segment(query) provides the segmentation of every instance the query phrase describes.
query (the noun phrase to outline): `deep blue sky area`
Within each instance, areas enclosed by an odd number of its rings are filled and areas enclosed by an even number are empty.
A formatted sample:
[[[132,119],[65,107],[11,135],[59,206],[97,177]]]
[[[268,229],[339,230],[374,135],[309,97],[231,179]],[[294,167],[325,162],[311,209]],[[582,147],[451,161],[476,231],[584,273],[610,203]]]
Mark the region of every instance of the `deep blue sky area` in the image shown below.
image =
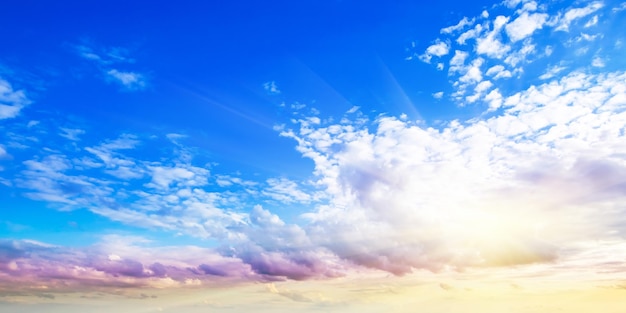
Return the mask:
[[[266,3],[247,1],[225,1],[160,3],[156,5],[131,2],[41,2],[21,1],[9,3],[0,15],[0,35],[9,43],[3,47],[2,64],[20,73],[35,76],[25,86],[38,82],[42,92],[33,92],[32,98],[40,104],[36,109],[61,114],[70,111],[78,123],[88,115],[97,116],[98,132],[136,131],[149,133],[155,130],[193,132],[199,136],[196,144],[225,158],[243,163],[267,163],[271,171],[282,173],[271,150],[290,151],[291,141],[277,137],[271,126],[287,121],[290,113],[275,106],[281,102],[300,102],[324,107],[322,113],[337,116],[356,105],[380,113],[414,113],[398,93],[402,89],[419,110],[419,118],[445,113],[425,103],[431,102],[431,83],[445,83],[445,75],[434,79],[427,74],[434,70],[421,63],[405,61],[412,42],[424,47],[430,43],[426,38],[437,35],[439,28],[454,23],[469,11],[477,11],[475,2],[468,8],[459,3],[450,11],[445,2],[433,1],[427,4],[404,1],[384,3],[352,1],[321,2],[317,1],[283,1]],[[144,72],[149,83],[148,92],[119,94],[117,84],[101,85],[92,83],[103,79],[97,65],[76,56],[75,45],[86,45],[98,50],[121,46],[134,60],[119,66]],[[276,81],[285,94],[269,97],[261,87],[265,81]],[[249,155],[248,148],[255,148],[256,154]],[[276,148],[262,149],[263,145]]]

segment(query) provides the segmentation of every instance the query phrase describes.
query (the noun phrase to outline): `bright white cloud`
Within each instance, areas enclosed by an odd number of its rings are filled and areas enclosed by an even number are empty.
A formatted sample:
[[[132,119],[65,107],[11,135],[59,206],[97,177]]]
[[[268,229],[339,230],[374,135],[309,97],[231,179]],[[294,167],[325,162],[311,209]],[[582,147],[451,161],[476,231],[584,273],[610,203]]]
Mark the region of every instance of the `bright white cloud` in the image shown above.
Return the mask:
[[[488,111],[492,111],[497,109],[500,108],[503,102],[503,97],[499,91],[498,89],[494,89],[485,96],[484,100],[489,104],[489,108]]]
[[[454,121],[439,129],[420,126],[389,117],[380,117],[371,128],[354,125],[329,125],[282,132],[283,136],[297,138],[299,152],[315,161],[318,180],[332,200],[328,205],[320,205],[315,212],[304,215],[312,222],[311,237],[341,257],[361,265],[401,274],[416,268],[440,269],[444,266],[464,267],[473,265],[496,266],[550,261],[574,251],[577,244],[592,236],[609,239],[619,230],[612,221],[626,212],[621,204],[626,198],[626,194],[618,187],[625,183],[626,166],[621,157],[626,154],[622,129],[626,121],[626,72],[597,75],[577,73],[507,96],[495,88],[483,98],[490,103],[490,111],[501,108],[502,112],[484,120]],[[339,140],[340,151],[318,143],[323,134],[333,134],[323,141]],[[328,132],[330,127],[340,131]]]
[[[480,58],[479,58],[472,61],[471,65],[468,66],[464,75],[459,78],[459,81],[465,83],[477,83],[481,81],[482,79],[482,73],[481,69],[480,69],[484,62],[484,60]]]
[[[473,25],[474,21],[473,19],[471,20],[466,17],[465,17],[455,25],[451,26],[441,29],[441,33],[444,34],[448,34],[461,30],[466,27],[469,26]]]
[[[449,72],[452,73],[460,72],[464,69],[465,65],[465,61],[468,57],[470,55],[466,52],[458,50],[456,50],[454,55],[450,61],[449,68]]]
[[[493,23],[493,30],[481,37],[477,38],[476,52],[479,54],[483,54],[493,58],[499,59],[505,56],[505,55],[511,48],[510,46],[505,44],[500,41],[500,34],[503,27],[508,22],[509,18],[504,16],[498,16]]]
[[[420,55],[420,60],[424,61],[422,62],[430,63],[431,60],[433,56],[435,56],[440,57],[448,54],[449,52],[449,45],[445,42],[438,40],[435,43],[427,48],[424,54]]]
[[[500,65],[495,65],[487,70],[485,74],[488,76],[492,76],[494,80],[496,80],[500,78],[508,78],[512,77],[512,73],[508,70],[506,70],[504,66]]]
[[[523,13],[523,14],[510,23],[506,25],[505,29],[507,34],[512,42],[515,42],[526,38],[532,34],[537,30],[542,28],[548,17],[548,15],[544,13],[537,13],[533,14]]]
[[[465,44],[467,40],[474,39],[484,30],[483,26],[481,24],[477,24],[474,28],[467,31],[461,34],[456,40],[457,43],[463,45]]]
[[[530,55],[534,54],[535,50],[535,45],[528,39],[524,41],[524,42],[521,48],[509,54],[504,60],[504,62],[512,67],[516,67],[519,63],[531,61],[529,59]]]
[[[347,114],[351,114],[356,112],[361,108],[358,106],[354,106],[347,111],[346,112]]]
[[[556,30],[568,31],[571,24],[573,22],[576,20],[589,15],[595,12],[603,7],[605,5],[601,2],[597,1],[598,2],[593,2],[586,6],[581,8],[573,8],[568,10],[560,19]]]

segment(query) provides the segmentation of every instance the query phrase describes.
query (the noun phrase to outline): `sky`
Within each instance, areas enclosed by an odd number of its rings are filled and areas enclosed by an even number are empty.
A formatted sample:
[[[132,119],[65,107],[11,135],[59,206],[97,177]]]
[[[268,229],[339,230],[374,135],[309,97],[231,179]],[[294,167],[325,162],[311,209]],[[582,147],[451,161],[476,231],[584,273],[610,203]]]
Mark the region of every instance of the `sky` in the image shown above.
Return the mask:
[[[106,1],[4,2],[0,17],[0,310],[10,312],[376,312],[626,312],[626,23],[626,3],[614,0],[592,1],[531,0],[479,1],[182,1],[167,3]]]

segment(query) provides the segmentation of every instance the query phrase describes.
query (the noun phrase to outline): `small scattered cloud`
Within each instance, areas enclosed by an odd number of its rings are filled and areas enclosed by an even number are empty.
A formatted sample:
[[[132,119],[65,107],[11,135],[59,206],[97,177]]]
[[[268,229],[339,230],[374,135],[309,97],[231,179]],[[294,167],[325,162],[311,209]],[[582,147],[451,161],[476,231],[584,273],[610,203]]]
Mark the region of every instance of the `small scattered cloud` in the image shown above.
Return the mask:
[[[441,29],[441,33],[444,34],[449,34],[463,29],[474,24],[474,19],[471,20],[466,17],[465,17],[455,25],[451,26]]]
[[[444,93],[445,92],[442,91],[434,93],[431,95],[436,99],[441,99],[443,97]]]
[[[440,40],[436,40],[434,44],[428,47],[424,53],[425,54],[423,54],[419,56],[420,60],[421,60],[426,63],[430,63],[433,56],[440,57],[441,57],[448,54],[449,52],[449,44]]]
[[[262,194],[266,195],[266,196],[282,203],[288,204],[297,202],[298,203],[309,203],[312,199],[310,193],[302,191],[295,181],[284,178],[272,178],[267,180],[268,188],[262,191]]]
[[[122,85],[125,89],[130,90],[140,90],[146,88],[147,81],[144,75],[138,73],[132,72],[125,72],[114,69],[110,69],[106,73],[111,80],[117,83]]]
[[[347,111],[346,112],[347,114],[351,114],[356,112],[361,108],[358,106],[354,106]]]
[[[281,92],[278,88],[278,87],[275,81],[268,81],[270,82],[265,82],[263,85],[264,90],[269,94],[274,95],[280,94]]]
[[[595,57],[592,61],[591,65],[594,67],[596,67],[601,68],[606,66],[605,62],[602,58],[598,57]]]
[[[599,19],[597,15],[595,15],[583,26],[586,28],[588,28],[597,25]]]
[[[120,66],[127,68],[136,62],[130,55],[130,51],[124,48],[118,47],[98,47],[92,43],[87,43],[74,46],[75,50],[79,56],[88,61],[92,62],[104,76],[106,81],[117,83],[122,86],[123,90],[131,91],[142,90],[147,86],[147,81],[146,75],[135,70],[120,69]]]
[[[14,118],[19,115],[20,111],[26,106],[31,103],[23,90],[14,90],[12,86],[9,82],[5,80],[0,77],[0,120]]]
[[[566,69],[565,67],[556,65],[551,67],[545,72],[545,73],[538,77],[541,79],[544,80],[549,79],[554,77],[561,72]]]
[[[60,136],[72,141],[76,141],[80,140],[79,136],[84,134],[86,132],[85,131],[81,129],[63,128],[63,127],[59,129],[61,132],[59,134]]]

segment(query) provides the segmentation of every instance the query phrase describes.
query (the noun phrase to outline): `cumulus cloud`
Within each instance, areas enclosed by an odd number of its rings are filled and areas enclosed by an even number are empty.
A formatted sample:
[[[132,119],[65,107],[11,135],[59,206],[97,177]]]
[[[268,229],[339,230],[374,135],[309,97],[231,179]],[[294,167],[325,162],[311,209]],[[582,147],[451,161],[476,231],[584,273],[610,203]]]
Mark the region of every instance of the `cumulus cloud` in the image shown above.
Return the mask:
[[[492,76],[494,80],[501,78],[508,78],[512,77],[512,73],[508,70],[506,70],[504,66],[500,65],[495,65],[487,70],[485,74],[488,76]]]
[[[419,57],[423,62],[430,63],[433,56],[435,56],[440,57],[448,54],[449,52],[449,45],[445,42],[438,40],[434,43],[434,44],[428,47],[424,53]]]
[[[435,67],[439,70],[445,69],[447,61],[448,75],[455,89],[451,94],[460,106],[470,103],[493,104],[492,99],[484,102],[480,94],[472,90],[486,78],[492,83],[498,80],[519,81],[537,79],[548,79],[552,76],[547,72],[538,72],[541,62],[567,64],[569,68],[600,67],[607,66],[607,55],[617,55],[623,52],[612,43],[620,40],[609,33],[589,33],[592,26],[598,25],[599,17],[611,10],[601,2],[590,2],[582,6],[576,4],[562,8],[556,8],[550,3],[540,3],[533,1],[505,1],[494,6],[493,10],[499,13],[492,16],[485,11],[480,17],[470,18],[464,17],[455,25],[440,29],[442,37],[429,49],[443,51]],[[592,61],[581,64],[580,55],[589,54],[592,48],[596,50]],[[555,30],[567,31],[564,39],[554,40]],[[429,64],[435,54],[426,52],[420,57]],[[567,51],[556,56],[553,51]],[[485,73],[477,64],[487,67]],[[451,57],[446,57],[450,51],[454,51]],[[594,41],[594,46],[584,43]]]
[[[477,38],[476,53],[483,54],[493,58],[502,58],[511,48],[509,45],[503,44],[500,40],[500,33],[505,24],[508,22],[509,18],[504,16],[498,16],[493,23],[493,29],[484,36]]]
[[[296,112],[293,125],[276,127],[281,135],[295,140],[297,151],[314,162],[314,172],[304,181],[265,177],[258,182],[242,179],[240,174],[216,174],[208,165],[195,163],[175,134],[166,135],[168,144],[148,151],[167,150],[166,156],[136,152],[151,143],[131,134],[81,147],[77,140],[72,151],[35,150],[31,158],[16,165],[22,169],[15,181],[28,198],[44,201],[61,210],[82,209],[128,225],[216,241],[218,248],[154,247],[139,239],[112,237],[95,246],[82,249],[61,248],[28,241],[0,241],[0,270],[12,283],[37,280],[49,283],[117,286],[196,286],[220,279],[237,278],[265,281],[338,277],[351,268],[383,270],[400,276],[421,268],[435,271],[476,267],[497,267],[575,259],[589,237],[600,242],[623,239],[623,226],[618,222],[624,214],[626,176],[624,128],[626,121],[626,72],[595,73],[583,70],[563,71],[571,67],[566,62],[546,69],[526,86],[516,81],[508,85],[501,80],[520,74],[535,52],[534,36],[541,27],[552,27],[552,15],[544,19],[541,7],[528,2],[506,1],[512,7],[524,6],[512,16],[482,14],[482,23],[460,35],[457,48],[452,41],[438,40],[423,54],[449,62],[448,74],[456,91],[451,97],[467,102],[484,102],[488,107],[467,120],[451,120],[436,126],[382,114],[370,121],[354,106],[339,122]],[[299,216],[307,222],[294,225],[260,204],[305,204],[313,209]],[[268,284],[268,291],[297,301],[311,299]],[[567,7],[562,19],[573,29],[581,13]],[[460,32],[473,25],[466,18],[441,34]],[[80,131],[64,127],[60,135],[70,140],[79,139]],[[81,57],[108,66],[98,54],[87,51]],[[305,107],[295,102],[294,111]],[[443,91],[432,95],[441,98]]]
[[[484,120],[454,121],[440,129],[420,126],[391,117],[380,117],[370,127],[335,124],[284,132],[283,136],[296,138],[299,152],[315,162],[318,181],[333,200],[305,216],[311,223],[310,236],[342,258],[363,266],[380,269],[400,275],[418,268],[437,270],[445,266],[502,266],[551,261],[564,251],[559,249],[585,240],[590,236],[610,236],[608,230],[619,231],[611,220],[624,213],[620,205],[626,196],[621,188],[626,182],[621,175],[626,169],[621,158],[626,152],[621,130],[626,118],[623,110],[626,72],[598,75],[576,73],[506,96],[495,89],[486,96],[493,109],[502,108],[502,112]],[[324,140],[337,140],[335,148],[317,144],[321,133],[330,134],[329,127],[339,130]]]
[[[28,289],[33,280],[56,291],[73,291],[105,287],[146,287],[159,288],[192,285],[212,284],[218,279],[235,281],[242,279],[261,279],[250,268],[239,259],[221,256],[216,250],[191,246],[181,247],[166,246],[150,247],[148,242],[139,238],[111,235],[105,237],[97,244],[79,249],[48,245],[38,242],[23,240],[0,240],[1,262],[0,271],[6,279],[0,282],[0,288],[11,286],[15,290]]]
[[[537,30],[542,28],[543,24],[547,21],[548,15],[544,13],[537,13],[533,14],[523,13],[523,14],[510,23],[507,24],[505,28],[507,34],[512,42],[515,42],[523,39],[529,36]]]

